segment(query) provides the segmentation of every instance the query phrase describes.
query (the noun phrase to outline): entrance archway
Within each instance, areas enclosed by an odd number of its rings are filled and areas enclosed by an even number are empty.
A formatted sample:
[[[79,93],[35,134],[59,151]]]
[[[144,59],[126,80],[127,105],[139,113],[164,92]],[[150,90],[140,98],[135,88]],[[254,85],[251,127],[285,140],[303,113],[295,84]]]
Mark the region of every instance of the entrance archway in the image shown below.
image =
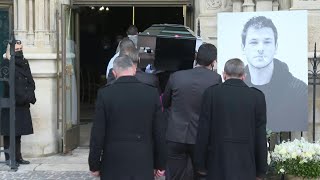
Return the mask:
[[[155,7],[149,7],[143,6],[134,8],[135,12],[133,16],[133,7],[117,6],[85,6],[78,8],[79,15],[80,33],[80,113],[80,146],[89,146],[89,138],[94,111],[94,104],[98,88],[104,85],[106,81],[105,76],[105,72],[109,61],[114,55],[119,42],[118,37],[125,37],[127,28],[133,23],[133,19],[140,32],[142,32],[153,24],[167,23],[176,24],[184,24],[184,14],[183,7],[165,7],[161,6]],[[166,12],[165,15],[159,12]]]

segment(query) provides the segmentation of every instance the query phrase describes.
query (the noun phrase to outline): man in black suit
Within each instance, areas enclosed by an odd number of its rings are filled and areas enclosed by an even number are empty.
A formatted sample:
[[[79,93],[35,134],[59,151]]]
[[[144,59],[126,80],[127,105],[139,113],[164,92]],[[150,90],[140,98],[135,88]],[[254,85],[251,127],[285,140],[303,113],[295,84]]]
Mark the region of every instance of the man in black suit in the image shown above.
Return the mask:
[[[217,54],[217,50],[215,46],[211,44],[204,44],[200,46],[196,59],[197,63],[196,68],[176,72],[171,75],[166,86],[163,96],[163,105],[169,112],[167,132],[168,150],[168,158],[166,176],[167,180],[191,180],[195,179],[196,174],[190,171],[191,168],[187,168],[189,158],[191,158],[192,163],[194,161],[193,152],[198,126],[198,120],[200,111],[202,95],[206,88],[212,85],[217,84],[222,82],[221,76],[212,70],[214,62],[216,61]]]
[[[150,180],[154,178],[154,169],[159,170],[164,170],[166,157],[165,154],[165,122],[163,118],[159,96],[156,88],[144,84],[138,81],[134,76],[136,70],[131,60],[128,56],[119,57],[115,60],[113,72],[116,79],[114,83],[107,85],[99,90],[97,99],[95,117],[91,133],[89,161],[90,170],[94,176],[101,176],[101,179],[110,180]]]
[[[264,94],[259,90],[255,88],[249,88],[243,81],[245,77],[245,70],[243,62],[239,59],[231,59],[225,63],[223,76],[225,80],[223,84],[211,86],[204,92],[200,117],[197,139],[195,147],[195,160],[196,170],[201,174],[208,174],[207,179],[228,180],[253,180],[260,179],[265,175],[267,167],[267,153],[266,130],[266,104]]]

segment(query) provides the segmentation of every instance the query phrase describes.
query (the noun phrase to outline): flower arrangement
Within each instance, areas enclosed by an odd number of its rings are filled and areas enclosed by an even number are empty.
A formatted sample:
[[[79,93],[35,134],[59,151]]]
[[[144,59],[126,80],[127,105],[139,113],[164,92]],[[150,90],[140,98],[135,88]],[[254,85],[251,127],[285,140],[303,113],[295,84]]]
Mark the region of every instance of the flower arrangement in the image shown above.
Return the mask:
[[[314,143],[309,143],[303,138],[300,140],[297,139],[291,142],[290,141],[281,143],[281,144],[275,146],[275,148],[271,155],[272,162],[275,168],[275,171],[279,174],[286,174],[304,178],[316,178],[320,177],[320,142]]]

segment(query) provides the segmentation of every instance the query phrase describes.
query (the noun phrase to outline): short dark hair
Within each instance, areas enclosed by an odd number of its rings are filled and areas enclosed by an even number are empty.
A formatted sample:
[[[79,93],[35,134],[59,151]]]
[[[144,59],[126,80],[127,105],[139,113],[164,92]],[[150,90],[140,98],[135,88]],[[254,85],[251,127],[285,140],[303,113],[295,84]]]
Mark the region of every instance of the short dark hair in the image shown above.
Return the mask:
[[[243,46],[245,46],[247,34],[249,27],[252,27],[256,29],[267,28],[271,28],[273,30],[274,34],[275,44],[277,43],[278,35],[277,29],[271,19],[269,19],[263,16],[257,16],[259,17],[254,17],[249,20],[244,26],[242,33],[242,42]]]
[[[197,63],[198,64],[203,66],[207,66],[211,64],[213,61],[217,59],[217,49],[214,45],[209,43],[204,43],[206,44],[202,44],[199,48],[196,59]]]
[[[127,35],[137,35],[138,33],[138,28],[134,25],[132,25],[128,27],[127,31]]]
[[[126,51],[132,51],[130,50],[135,49],[135,43],[134,45],[133,41],[126,37],[127,38],[125,38],[121,41],[119,47],[120,45],[120,56],[122,55],[126,55],[129,53]]]
[[[233,77],[238,77],[236,78],[243,76],[245,72],[244,68],[244,64],[241,60],[237,58],[232,58],[234,59],[231,59],[226,62],[224,67],[224,71],[228,76]]]

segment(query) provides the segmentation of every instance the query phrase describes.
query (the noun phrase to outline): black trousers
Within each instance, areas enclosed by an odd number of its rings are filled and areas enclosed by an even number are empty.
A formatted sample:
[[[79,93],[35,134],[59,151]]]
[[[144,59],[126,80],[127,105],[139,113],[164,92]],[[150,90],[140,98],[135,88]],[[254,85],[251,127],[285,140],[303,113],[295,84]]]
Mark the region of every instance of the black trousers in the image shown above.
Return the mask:
[[[16,152],[16,160],[22,159],[21,152],[21,136],[15,136],[16,150],[15,148]],[[7,149],[9,148],[10,144],[10,137],[8,136],[4,136],[4,148]],[[8,160],[9,160],[9,154],[7,153],[5,153],[5,159]]]
[[[194,146],[196,145],[190,144],[186,144],[173,142],[169,141],[167,144],[168,150],[167,166],[166,173],[166,180],[205,180],[205,177],[204,177],[200,175],[196,172],[195,171],[193,167],[194,161],[194,155],[193,157],[194,150]]]

